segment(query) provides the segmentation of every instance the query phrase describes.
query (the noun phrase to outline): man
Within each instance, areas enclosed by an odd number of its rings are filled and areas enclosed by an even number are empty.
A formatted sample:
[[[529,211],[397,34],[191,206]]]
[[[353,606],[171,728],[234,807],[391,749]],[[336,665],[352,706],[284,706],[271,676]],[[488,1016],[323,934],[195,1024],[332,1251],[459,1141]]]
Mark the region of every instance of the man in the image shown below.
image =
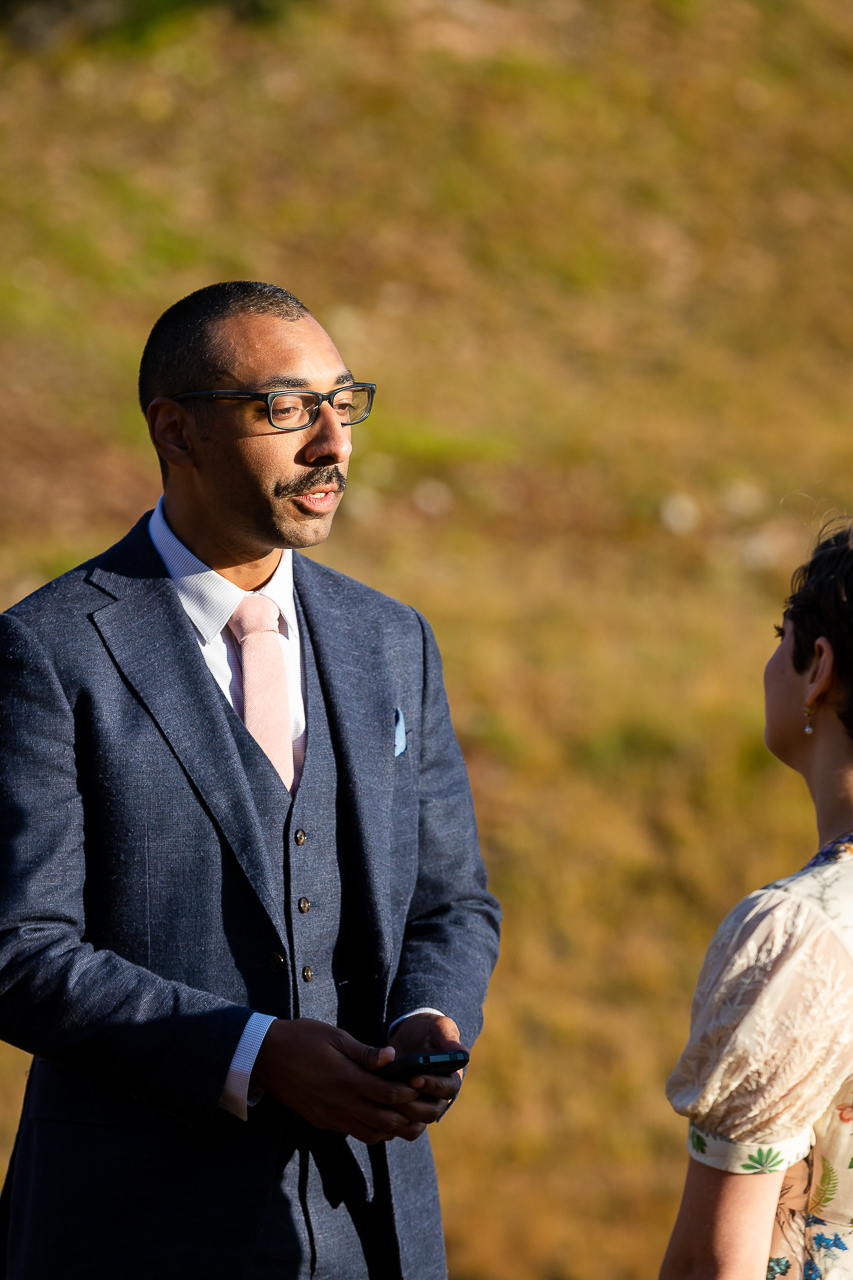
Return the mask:
[[[433,1280],[446,1275],[437,1193],[426,1127],[440,1119],[459,1091],[461,1075],[386,1082],[375,1071],[399,1054],[457,1048],[474,1040],[497,947],[499,911],[486,889],[464,764],[451,728],[437,651],[427,624],[415,611],[292,552],[325,540],[344,490],[354,429],[370,410],[374,388],[354,381],[329,337],[298,300],[277,286],[233,281],[200,290],[168,310],[152,330],[140,369],[140,396],[164,477],[164,498],[118,545],[42,589],[0,617],[0,1036],[35,1055],[4,1200],[11,1280],[303,1280]]]

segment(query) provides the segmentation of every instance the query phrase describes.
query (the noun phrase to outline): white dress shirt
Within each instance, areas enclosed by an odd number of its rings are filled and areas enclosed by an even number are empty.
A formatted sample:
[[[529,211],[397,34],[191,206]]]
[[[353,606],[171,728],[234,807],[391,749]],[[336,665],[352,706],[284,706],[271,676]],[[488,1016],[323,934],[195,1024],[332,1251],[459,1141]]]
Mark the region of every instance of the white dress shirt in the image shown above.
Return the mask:
[[[205,663],[236,713],[243,719],[242,666],[239,647],[227,624],[246,592],[203,563],[178,540],[165,521],[161,497],[149,521],[150,537],[173,582],[183,607],[193,625]],[[305,756],[306,722],[300,643],[294,595],[292,551],[284,550],[272,578],[256,592],[271,598],[280,610],[279,637],[286,669],[293,749],[295,791],[301,777]],[[248,1108],[262,1096],[262,1091],[250,1091],[250,1077],[260,1046],[275,1017],[254,1012],[247,1023],[232,1060],[219,1105],[246,1121]],[[407,1017],[420,1013],[440,1014],[439,1010],[419,1008],[392,1022],[389,1033]]]
[[[164,518],[161,497],[149,523],[150,536],[174,583],[182,605],[193,625],[206,664],[240,719],[244,719],[242,668],[239,646],[228,626],[229,619],[247,592],[206,566],[175,537]],[[294,597],[292,551],[285,550],[271,579],[255,593],[269,597],[280,609],[279,638],[286,669],[294,763],[294,788],[298,785],[304,762],[306,725],[298,627]]]

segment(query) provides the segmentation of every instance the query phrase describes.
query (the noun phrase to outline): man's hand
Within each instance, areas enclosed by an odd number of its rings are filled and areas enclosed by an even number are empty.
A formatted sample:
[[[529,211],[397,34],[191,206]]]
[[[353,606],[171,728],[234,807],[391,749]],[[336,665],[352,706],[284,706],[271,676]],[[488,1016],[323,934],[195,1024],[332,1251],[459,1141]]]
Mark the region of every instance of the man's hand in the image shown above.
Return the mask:
[[[414,1053],[441,1052],[467,1048],[460,1043],[458,1027],[451,1018],[430,1014],[416,1014],[399,1024],[390,1038],[390,1044],[395,1050],[397,1058]],[[418,1094],[415,1100],[402,1103],[398,1109],[403,1116],[421,1126],[436,1122],[444,1115],[461,1088],[463,1073],[461,1069],[449,1077],[417,1075],[408,1082]]]
[[[381,1080],[372,1073],[395,1057],[389,1047],[375,1048],[360,1043],[343,1030],[312,1019],[277,1020],[269,1026],[256,1060],[251,1080],[316,1127],[342,1132],[370,1145],[399,1136],[412,1141],[420,1136],[429,1120],[418,1113],[409,1114],[409,1108],[418,1106],[418,1087]]]

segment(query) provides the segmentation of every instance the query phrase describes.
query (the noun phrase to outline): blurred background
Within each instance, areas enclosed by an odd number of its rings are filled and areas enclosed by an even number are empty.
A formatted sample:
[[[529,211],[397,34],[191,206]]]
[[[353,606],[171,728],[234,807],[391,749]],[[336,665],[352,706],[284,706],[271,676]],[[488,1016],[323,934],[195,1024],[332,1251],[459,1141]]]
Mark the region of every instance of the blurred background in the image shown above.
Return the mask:
[[[424,610],[442,645],[454,718],[470,769],[491,881],[506,906],[505,944],[462,1103],[435,1133],[452,1280],[639,1280],[656,1274],[684,1176],[686,1126],[667,1107],[662,1087],[686,1037],[690,997],[704,949],[720,918],[745,891],[800,867],[816,844],[804,787],[763,748],[761,676],[790,576],[824,518],[849,510],[853,488],[853,11],[847,0],[246,0],[230,8],[164,0],[2,0],[0,17],[0,607],[114,541],[158,496],[158,474],[133,393],[138,357],[151,323],[177,297],[219,278],[274,280],[300,295],[334,336],[356,376],[380,384],[375,414],[358,432],[350,487],[322,560]],[[28,1060],[0,1048],[0,1140],[9,1153]]]

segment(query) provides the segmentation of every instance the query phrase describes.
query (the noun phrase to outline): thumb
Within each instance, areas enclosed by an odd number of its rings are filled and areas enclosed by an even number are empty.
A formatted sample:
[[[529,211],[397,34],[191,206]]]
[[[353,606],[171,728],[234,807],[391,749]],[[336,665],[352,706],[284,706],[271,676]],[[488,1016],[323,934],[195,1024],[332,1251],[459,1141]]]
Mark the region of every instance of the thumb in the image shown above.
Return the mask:
[[[390,1046],[380,1048],[363,1044],[345,1032],[340,1032],[339,1048],[344,1055],[368,1071],[375,1071],[393,1061],[396,1055],[394,1048]]]

